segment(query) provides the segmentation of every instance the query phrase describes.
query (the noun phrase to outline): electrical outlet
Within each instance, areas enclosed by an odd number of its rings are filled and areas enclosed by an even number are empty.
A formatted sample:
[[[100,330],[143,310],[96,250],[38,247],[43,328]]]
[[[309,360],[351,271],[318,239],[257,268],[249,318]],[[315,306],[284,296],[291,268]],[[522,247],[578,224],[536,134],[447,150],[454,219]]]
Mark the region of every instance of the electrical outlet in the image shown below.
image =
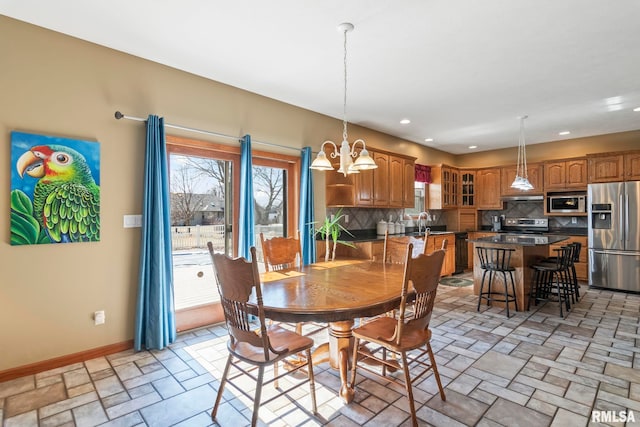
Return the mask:
[[[335,219],[335,215],[333,213],[330,218],[331,218],[331,222],[332,221]]]
[[[577,217],[572,217],[571,219],[571,223],[573,224],[577,224]]]
[[[348,224],[349,222],[349,215],[344,215],[345,220],[345,224]]]
[[[105,311],[103,310],[98,311],[94,312],[94,325],[101,325],[105,323]]]

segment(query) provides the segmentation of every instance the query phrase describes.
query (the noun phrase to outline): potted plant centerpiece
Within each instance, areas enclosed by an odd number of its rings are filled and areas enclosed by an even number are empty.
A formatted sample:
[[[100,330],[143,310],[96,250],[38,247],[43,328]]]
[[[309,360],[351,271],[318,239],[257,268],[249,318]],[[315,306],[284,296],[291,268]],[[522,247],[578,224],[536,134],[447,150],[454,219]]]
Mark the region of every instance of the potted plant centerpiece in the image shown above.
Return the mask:
[[[331,260],[334,261],[336,254],[336,248],[337,244],[342,244],[353,248],[357,247],[353,244],[343,240],[338,240],[341,233],[343,231],[352,236],[353,236],[349,231],[340,224],[340,221],[344,215],[342,213],[342,209],[339,209],[332,218],[327,216],[320,227],[315,229],[315,234],[319,234],[322,239],[325,240],[325,262],[329,262],[330,246],[330,241],[333,241],[333,248],[331,252]]]

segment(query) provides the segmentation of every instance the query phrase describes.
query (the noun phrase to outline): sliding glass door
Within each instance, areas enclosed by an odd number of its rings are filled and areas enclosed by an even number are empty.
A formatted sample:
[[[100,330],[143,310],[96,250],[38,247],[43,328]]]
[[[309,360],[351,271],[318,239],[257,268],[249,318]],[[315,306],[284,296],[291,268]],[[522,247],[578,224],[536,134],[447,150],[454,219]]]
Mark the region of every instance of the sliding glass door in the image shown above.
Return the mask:
[[[213,268],[206,242],[212,242],[215,252],[237,257],[238,231],[233,226],[238,223],[239,199],[239,146],[225,145],[167,136],[170,176],[173,267],[176,320],[178,331],[224,321],[213,273]],[[291,235],[295,230],[297,215],[298,193],[292,183],[299,181],[299,158],[254,151],[253,156],[254,203],[256,247],[258,251],[259,268],[263,269],[262,254],[259,235],[262,231],[266,238]]]

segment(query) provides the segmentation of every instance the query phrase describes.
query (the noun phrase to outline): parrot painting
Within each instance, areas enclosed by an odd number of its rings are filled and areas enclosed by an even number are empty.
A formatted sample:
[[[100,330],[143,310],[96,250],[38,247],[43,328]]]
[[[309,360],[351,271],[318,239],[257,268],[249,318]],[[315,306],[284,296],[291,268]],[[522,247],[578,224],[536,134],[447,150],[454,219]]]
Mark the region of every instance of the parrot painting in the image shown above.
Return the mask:
[[[20,179],[26,174],[39,179],[34,187],[33,196],[33,216],[50,240],[55,243],[99,241],[100,235],[100,187],[96,184],[89,167],[83,155],[70,147],[54,144],[33,146],[18,158],[16,166]]]

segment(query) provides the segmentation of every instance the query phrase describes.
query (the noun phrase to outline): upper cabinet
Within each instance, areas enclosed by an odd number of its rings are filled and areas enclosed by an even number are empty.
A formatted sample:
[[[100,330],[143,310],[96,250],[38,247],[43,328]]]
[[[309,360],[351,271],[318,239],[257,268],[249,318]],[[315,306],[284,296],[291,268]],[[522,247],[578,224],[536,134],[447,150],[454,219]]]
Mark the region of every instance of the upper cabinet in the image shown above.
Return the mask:
[[[389,182],[389,173],[390,169],[389,164],[389,155],[384,153],[374,152],[373,151],[372,156],[378,168],[373,170],[374,205],[377,207],[389,207],[390,196],[389,191],[390,187]]]
[[[636,152],[632,152],[624,154],[625,172],[625,181],[633,181],[640,180],[640,151]]]
[[[640,180],[640,151],[629,151],[627,152],[587,155],[589,168],[589,182],[592,183],[630,181]]]
[[[624,163],[624,158],[623,154],[600,154],[588,156],[588,163],[589,173],[588,178],[590,183],[615,182],[624,180],[624,175],[623,171]]]
[[[516,175],[517,166],[515,165],[502,168],[501,175],[501,194],[506,195],[543,194],[543,173],[544,167],[542,163],[531,163],[527,165],[527,176],[529,181],[532,185],[533,189],[525,191],[510,187],[515,179]]]
[[[565,190],[587,189],[587,158],[575,158],[556,161],[549,161],[544,163],[544,190],[560,191]]]
[[[415,204],[415,161],[410,159],[403,159],[403,200],[402,207],[412,208]]]
[[[476,172],[476,207],[480,210],[499,210],[503,209],[503,204],[500,198],[501,170],[500,168],[487,168],[485,169],[478,169]]]
[[[438,165],[436,166],[431,166],[431,175],[432,181],[429,185],[429,209],[442,209],[457,208],[459,205],[459,191],[460,173],[458,169],[445,165]]]
[[[331,160],[337,170],[325,172],[326,206],[331,207],[367,207],[376,208],[399,207],[412,207],[414,202],[414,167],[415,159],[373,149],[369,149],[370,154],[378,166],[378,169],[360,171],[360,173],[345,176],[337,172],[339,159]]]
[[[462,169],[464,170],[460,170],[460,187],[459,191],[460,203],[460,207],[475,207],[476,203],[475,196],[476,186],[475,188],[476,180],[476,170],[466,170]]]

